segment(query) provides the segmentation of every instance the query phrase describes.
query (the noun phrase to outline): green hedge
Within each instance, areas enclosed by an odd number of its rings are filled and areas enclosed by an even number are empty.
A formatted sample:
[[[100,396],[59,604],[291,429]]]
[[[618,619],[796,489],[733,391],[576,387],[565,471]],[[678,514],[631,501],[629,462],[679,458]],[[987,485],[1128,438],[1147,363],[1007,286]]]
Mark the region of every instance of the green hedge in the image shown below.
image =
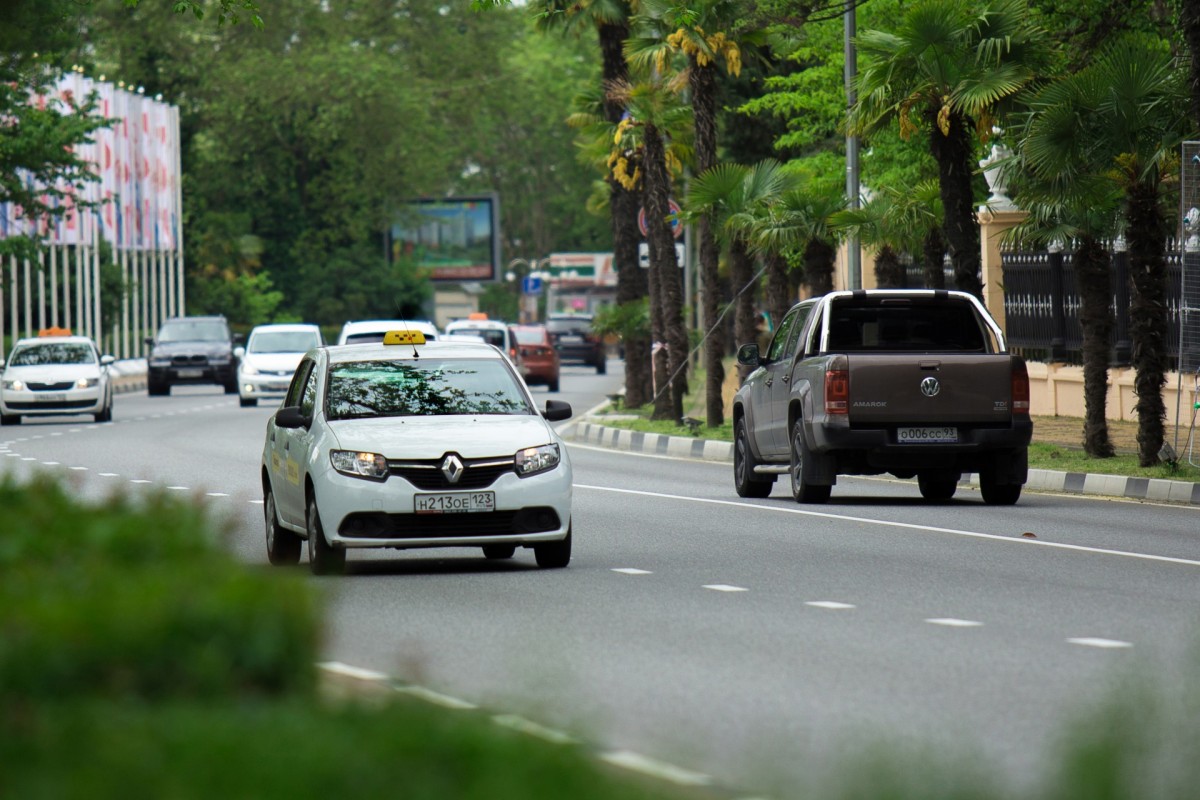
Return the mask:
[[[154,698],[307,691],[313,686],[319,629],[314,593],[298,576],[274,575],[269,580],[237,563],[221,545],[214,523],[192,503],[155,494],[140,502],[118,497],[96,507],[75,502],[59,484],[43,479],[26,486],[0,482],[0,507],[3,511],[4,533],[0,538],[0,603],[7,610],[0,618],[0,703],[98,694]]]

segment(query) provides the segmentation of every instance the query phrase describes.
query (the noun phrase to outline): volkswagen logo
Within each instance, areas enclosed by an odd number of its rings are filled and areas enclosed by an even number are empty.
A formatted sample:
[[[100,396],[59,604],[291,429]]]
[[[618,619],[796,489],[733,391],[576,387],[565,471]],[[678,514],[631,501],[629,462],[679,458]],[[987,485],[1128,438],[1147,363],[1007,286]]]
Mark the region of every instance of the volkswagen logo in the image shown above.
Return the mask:
[[[454,454],[447,454],[443,460],[441,466],[441,471],[449,484],[456,484],[462,476],[464,470],[464,466],[460,458]]]
[[[940,393],[940,383],[935,377],[925,377],[920,384],[920,389],[923,395],[930,398],[934,397]]]

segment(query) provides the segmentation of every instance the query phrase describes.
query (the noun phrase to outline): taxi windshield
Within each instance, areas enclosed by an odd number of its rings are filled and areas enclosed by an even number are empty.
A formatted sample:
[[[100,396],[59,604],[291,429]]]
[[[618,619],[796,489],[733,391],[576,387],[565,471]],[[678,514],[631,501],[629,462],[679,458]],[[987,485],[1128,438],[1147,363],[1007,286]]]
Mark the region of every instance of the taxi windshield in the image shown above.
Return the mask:
[[[90,364],[95,363],[95,357],[91,347],[84,343],[45,343],[26,346],[16,350],[11,356],[10,366],[27,366],[73,364]]]
[[[335,364],[330,369],[327,394],[327,417],[332,420],[387,416],[437,416],[475,414],[502,415],[521,415],[533,413],[516,378],[503,362],[497,359],[445,359],[421,358],[410,360],[355,361]]]

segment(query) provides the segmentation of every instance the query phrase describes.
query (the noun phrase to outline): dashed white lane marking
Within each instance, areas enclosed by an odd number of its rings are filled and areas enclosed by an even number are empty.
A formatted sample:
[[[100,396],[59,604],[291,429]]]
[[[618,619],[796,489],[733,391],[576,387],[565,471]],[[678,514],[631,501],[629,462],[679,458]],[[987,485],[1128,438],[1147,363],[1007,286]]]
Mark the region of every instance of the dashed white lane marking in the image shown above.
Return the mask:
[[[20,454],[10,452],[5,454],[8,458],[9,457],[21,458]]]
[[[950,627],[979,627],[983,625],[983,622],[953,618],[930,618],[925,620],[927,623]]]
[[[600,759],[608,763],[646,775],[652,776],[681,786],[707,786],[713,782],[710,776],[647,757],[637,753],[622,750],[603,753],[599,755]]]
[[[1106,649],[1112,649],[1129,648],[1133,647],[1133,643],[1118,640],[1090,637],[1083,637],[1079,638],[1071,638],[1067,639],[1068,643],[1084,646]]]
[[[749,590],[747,588],[723,584],[714,584],[710,585],[705,585],[701,588],[722,592],[745,592]]]
[[[73,471],[88,471],[90,468],[83,466],[73,466],[69,468]]]
[[[630,575],[647,575],[654,574],[650,571],[634,568],[613,568],[612,571],[619,573]]]
[[[22,460],[27,462],[39,460],[37,458],[33,457],[22,457]]]
[[[50,434],[50,436],[54,437],[58,437],[63,435],[63,433],[61,432],[55,432]]]
[[[397,688],[397,692],[409,695],[446,708],[457,710],[472,710],[478,707],[466,701],[419,686],[405,686]]]
[[[808,601],[806,605],[818,608],[833,610],[855,609],[856,605],[835,601]]]
[[[252,504],[258,505],[262,505],[264,501],[262,500],[250,500],[249,503]]]
[[[536,737],[555,744],[572,744],[576,741],[567,734],[544,726],[514,714],[500,714],[492,717],[493,722],[501,726]]]
[[[73,429],[69,429],[68,433],[77,433],[81,431],[83,429],[79,428],[75,428]]]
[[[152,482],[149,480],[141,479],[131,479],[129,483],[138,484],[148,484]]]
[[[326,671],[359,680],[368,681],[384,681],[388,680],[388,676],[381,672],[353,666],[334,661],[335,662],[324,662],[318,663],[318,667]]]
[[[727,500],[686,496],[657,492],[581,484],[575,484],[574,488],[681,501],[733,507],[743,510],[752,509],[765,512],[807,516],[932,533],[939,533],[1026,546],[1038,546],[1077,552],[1114,556],[1200,567],[1200,560],[1188,559],[1054,542],[1044,540],[939,527],[881,519],[865,518],[827,512],[822,512],[779,506],[772,506]]]
[[[98,473],[99,476],[104,477],[119,477],[119,474],[115,473],[107,472]]]
[[[227,497],[231,496],[227,493],[219,492],[206,492],[207,496],[212,497]]]
[[[189,490],[189,487],[183,486],[174,485],[166,487],[168,490],[181,491],[185,491]]]
[[[42,461],[41,464],[47,466],[56,466],[60,465],[60,462],[54,461]]]

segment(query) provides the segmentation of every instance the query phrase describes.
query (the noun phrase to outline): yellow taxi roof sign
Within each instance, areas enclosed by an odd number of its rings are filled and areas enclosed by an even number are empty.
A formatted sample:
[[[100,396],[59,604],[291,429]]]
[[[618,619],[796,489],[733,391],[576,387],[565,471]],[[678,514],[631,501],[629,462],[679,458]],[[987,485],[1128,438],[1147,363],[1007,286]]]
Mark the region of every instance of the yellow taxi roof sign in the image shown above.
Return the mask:
[[[425,335],[420,331],[415,330],[397,330],[386,332],[383,339],[383,345],[420,345],[426,343]]]
[[[487,313],[483,312],[471,312],[468,316],[468,320],[489,320]]]

